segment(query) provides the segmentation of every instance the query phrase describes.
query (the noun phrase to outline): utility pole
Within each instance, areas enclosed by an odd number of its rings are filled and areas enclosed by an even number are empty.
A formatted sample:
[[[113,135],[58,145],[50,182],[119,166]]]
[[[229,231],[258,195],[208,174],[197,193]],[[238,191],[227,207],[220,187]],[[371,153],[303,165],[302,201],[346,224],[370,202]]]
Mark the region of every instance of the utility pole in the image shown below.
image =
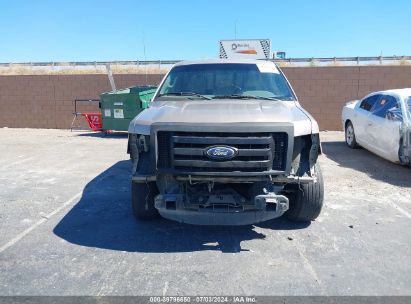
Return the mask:
[[[147,68],[148,70],[147,61],[146,52],[145,35],[143,31],[143,52],[145,64],[145,85],[148,85],[148,75],[147,75],[148,73]]]

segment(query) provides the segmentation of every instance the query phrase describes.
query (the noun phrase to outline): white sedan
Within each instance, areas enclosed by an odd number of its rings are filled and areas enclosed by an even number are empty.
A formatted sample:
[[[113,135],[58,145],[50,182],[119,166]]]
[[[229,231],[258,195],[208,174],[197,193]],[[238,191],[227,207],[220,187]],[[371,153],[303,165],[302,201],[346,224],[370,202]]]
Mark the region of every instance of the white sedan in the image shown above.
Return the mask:
[[[390,90],[371,93],[360,100],[352,101],[347,103],[342,112],[342,121],[345,132],[345,139],[348,146],[353,149],[361,146],[374,153],[390,161],[407,165],[411,165],[411,88],[404,89]]]

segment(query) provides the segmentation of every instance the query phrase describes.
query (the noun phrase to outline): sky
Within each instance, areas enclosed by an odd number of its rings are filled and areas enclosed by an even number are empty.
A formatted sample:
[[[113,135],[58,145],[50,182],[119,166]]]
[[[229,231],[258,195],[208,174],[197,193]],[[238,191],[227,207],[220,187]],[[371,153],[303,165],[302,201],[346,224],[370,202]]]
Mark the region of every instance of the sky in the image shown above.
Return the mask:
[[[285,0],[169,0],[0,0],[0,62],[77,61],[156,60],[204,59],[218,57],[218,40],[223,39],[241,39],[270,38],[272,43],[272,50],[284,50],[288,57],[322,57],[411,55],[411,1],[405,0],[376,1],[366,0],[323,1]]]

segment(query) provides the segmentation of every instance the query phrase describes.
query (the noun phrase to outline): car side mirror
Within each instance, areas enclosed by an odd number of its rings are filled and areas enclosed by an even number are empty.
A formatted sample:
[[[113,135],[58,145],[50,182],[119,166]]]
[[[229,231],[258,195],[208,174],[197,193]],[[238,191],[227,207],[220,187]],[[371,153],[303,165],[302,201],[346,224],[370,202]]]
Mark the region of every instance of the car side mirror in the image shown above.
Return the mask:
[[[401,109],[393,108],[387,111],[385,118],[391,121],[402,121],[402,116]]]

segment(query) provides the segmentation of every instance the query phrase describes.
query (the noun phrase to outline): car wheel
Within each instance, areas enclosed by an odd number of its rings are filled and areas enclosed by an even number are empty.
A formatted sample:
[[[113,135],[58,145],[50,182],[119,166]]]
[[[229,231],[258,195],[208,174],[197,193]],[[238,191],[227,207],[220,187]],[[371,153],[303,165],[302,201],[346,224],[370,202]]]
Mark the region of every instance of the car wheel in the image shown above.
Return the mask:
[[[324,191],[324,186],[322,174],[320,167],[317,163],[314,168],[317,176],[317,180],[309,183],[299,184],[292,184],[288,186],[287,192],[289,192],[288,199],[289,197],[289,210],[285,214],[286,217],[292,221],[307,222],[315,220],[319,215],[321,211],[323,205]]]
[[[154,200],[155,196],[159,193],[155,182],[139,183],[132,182],[131,193],[132,191],[132,207],[134,215],[137,219],[147,220],[155,218],[159,216],[158,212],[154,205]]]
[[[358,143],[357,145],[354,129],[353,125],[350,121],[346,124],[345,131],[345,140],[347,145],[352,149],[358,148]]]

